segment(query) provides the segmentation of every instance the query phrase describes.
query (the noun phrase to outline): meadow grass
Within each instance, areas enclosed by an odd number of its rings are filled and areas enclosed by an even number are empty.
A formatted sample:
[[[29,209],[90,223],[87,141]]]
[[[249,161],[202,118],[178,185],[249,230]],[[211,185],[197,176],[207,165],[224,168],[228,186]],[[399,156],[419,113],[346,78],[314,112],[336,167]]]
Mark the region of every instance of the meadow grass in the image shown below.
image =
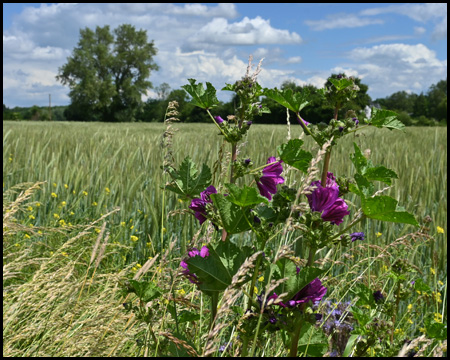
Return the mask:
[[[162,348],[183,354],[193,345],[198,350],[207,342],[206,354],[212,354],[234,333],[225,326],[212,329],[207,339],[201,337],[201,329],[207,322],[202,315],[199,325],[183,324],[186,340],[172,334],[168,325],[173,320],[169,300],[186,310],[205,307],[201,294],[179,277],[177,271],[180,259],[190,245],[208,241],[208,234],[200,231],[195,217],[180,215],[188,204],[161,190],[166,179],[161,169],[165,150],[161,145],[165,125],[142,123],[120,124],[52,122],[3,122],[4,262],[4,356],[116,356],[159,355]],[[395,198],[425,226],[418,235],[407,235],[416,230],[410,226],[372,221],[364,221],[353,231],[365,231],[367,242],[347,248],[322,249],[318,257],[332,263],[328,275],[329,299],[343,299],[347,294],[341,289],[349,288],[355,279],[363,275],[370,281],[377,282],[389,294],[388,280],[382,283],[384,268],[406,254],[434,290],[446,292],[447,256],[447,128],[407,128],[404,133],[369,129],[359,136],[345,138],[332,154],[330,169],[337,175],[352,176],[353,170],[348,160],[355,141],[363,151],[370,148],[372,163],[394,169],[400,178],[384,193]],[[173,145],[174,162],[179,165],[185,156],[190,156],[199,165],[204,162],[213,168],[221,152],[227,156],[215,126],[206,124],[176,124]],[[171,284],[154,314],[159,320],[152,329],[145,328],[132,316],[123,312],[121,303],[125,301],[118,283],[137,274],[160,284]],[[286,141],[288,132],[286,126],[253,125],[246,143],[239,148],[240,156],[251,158],[255,164],[264,164],[269,156],[276,156],[276,146]],[[412,318],[404,308],[400,329],[413,334],[425,313],[446,313],[446,295],[443,302],[431,301]],[[283,355],[275,336],[261,345],[263,354]],[[149,355],[136,340],[142,338],[146,341],[155,336],[165,339]],[[140,275],[141,264],[157,256],[157,266]],[[224,299],[223,309],[229,309],[240,297],[231,289],[228,299]],[[291,170],[287,176],[287,183],[300,182],[298,176]],[[360,205],[355,197],[349,197],[353,214]],[[298,137],[301,132],[299,126],[290,128],[291,137]],[[306,149],[313,149],[313,143],[306,137]],[[433,221],[426,223],[422,220],[427,216]],[[39,189],[31,184],[42,182]],[[16,189],[16,184],[30,184]],[[187,338],[196,339],[191,345]]]

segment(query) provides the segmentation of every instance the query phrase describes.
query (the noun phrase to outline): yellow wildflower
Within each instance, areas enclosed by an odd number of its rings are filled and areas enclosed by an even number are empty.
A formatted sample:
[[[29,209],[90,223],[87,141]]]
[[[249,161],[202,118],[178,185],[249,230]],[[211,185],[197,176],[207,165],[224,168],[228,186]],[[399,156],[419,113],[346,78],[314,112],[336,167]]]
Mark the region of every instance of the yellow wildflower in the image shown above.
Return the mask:
[[[121,222],[120,225],[124,227],[125,227],[126,223],[125,222]]]
[[[26,239],[30,239],[31,237],[27,234],[25,234],[24,237]]]
[[[434,276],[436,274],[435,269],[431,267],[430,266],[430,271]]]
[[[59,219],[59,224],[64,227],[66,225],[65,220],[61,219],[60,221]]]
[[[20,247],[21,245],[18,243],[15,244],[16,247]]]
[[[181,290],[176,290],[176,293],[180,295],[185,295],[186,293],[184,289],[179,289]]]
[[[382,236],[382,233],[378,232],[374,235],[376,235],[376,237],[378,237]]]
[[[410,303],[407,307],[408,311],[411,311],[413,307],[412,303],[411,305]]]
[[[260,282],[263,282],[264,280],[264,276],[262,276],[258,278],[259,283]]]
[[[439,313],[434,313],[434,320],[439,323],[442,323],[442,315]]]
[[[133,235],[131,237],[131,241],[136,242],[138,239],[138,237]]]
[[[107,187],[105,187],[105,190],[107,194],[110,194],[110,189]]]
[[[59,219],[60,217],[58,214],[54,213],[53,216],[55,219]]]
[[[95,228],[95,231],[97,234],[101,232],[101,231],[99,228]]]
[[[54,185],[52,186],[57,187],[57,184],[55,183],[52,184]]]
[[[67,205],[66,201],[62,201],[61,204],[62,206],[66,206]]]
[[[438,226],[437,227],[437,232],[441,234],[444,234],[444,229],[442,227]]]
[[[66,184],[64,184],[64,188],[67,189],[68,189],[69,186]]]
[[[72,211],[68,214],[72,216],[74,215],[74,212]]]
[[[33,220],[36,218],[34,216],[30,214],[29,217],[29,219]]]
[[[35,205],[36,207],[40,207],[42,205],[38,202],[36,202]]]
[[[85,196],[86,196],[89,194],[85,191],[84,191],[81,193]]]
[[[33,209],[33,207],[32,206],[28,206],[27,210],[30,211],[34,210]]]
[[[51,194],[52,199],[53,198],[57,198],[57,194],[53,192]]]
[[[255,285],[254,289],[254,293],[257,294],[258,294],[258,289]]]
[[[410,319],[407,320],[409,324],[413,324],[413,321]]]
[[[445,284],[443,282],[439,280],[438,283],[441,287],[442,286]]]
[[[94,201],[92,204],[92,206],[97,206],[98,205],[97,202]]]

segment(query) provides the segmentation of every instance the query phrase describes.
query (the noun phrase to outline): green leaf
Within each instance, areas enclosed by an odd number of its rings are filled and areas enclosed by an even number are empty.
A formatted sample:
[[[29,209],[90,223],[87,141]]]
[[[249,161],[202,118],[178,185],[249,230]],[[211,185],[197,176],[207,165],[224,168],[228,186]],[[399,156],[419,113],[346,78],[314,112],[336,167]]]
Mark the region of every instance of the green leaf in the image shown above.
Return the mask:
[[[228,198],[221,194],[211,194],[210,196],[215,206],[218,210],[220,216],[224,227],[228,234],[235,234],[250,230],[251,228],[246,219],[246,218],[253,222],[253,217],[250,213],[250,208],[243,208],[233,203],[227,199]]]
[[[200,314],[191,312],[186,310],[183,310],[178,316],[178,323],[191,322],[195,321],[200,319]]]
[[[370,124],[379,128],[387,128],[391,130],[393,129],[402,130],[406,127],[397,117],[397,115],[395,112],[388,110],[382,110],[372,107],[372,115],[369,121]]]
[[[328,343],[327,338],[321,329],[316,327],[310,323],[304,322],[301,329],[299,339],[298,347],[298,351],[309,357],[321,357],[325,354],[328,349]]]
[[[133,292],[144,302],[148,302],[155,298],[160,296],[162,293],[162,289],[157,286],[153,283],[142,280],[144,281],[129,280],[129,282],[132,288],[132,292]]]
[[[397,174],[394,171],[387,168],[383,166],[375,166],[377,167],[372,167],[367,169],[364,175],[367,179],[372,180],[381,181],[389,185],[391,185],[391,179],[394,178],[398,178]]]
[[[364,175],[365,172],[368,166],[368,160],[366,159],[356,143],[353,143],[355,152],[354,154],[350,154],[350,159],[354,165],[358,173]]]
[[[231,283],[233,277],[245,260],[252,252],[251,248],[247,247],[239,248],[230,241],[217,243],[215,246],[208,245],[209,252],[209,256],[204,258],[197,256],[190,258],[186,261],[190,272],[196,274],[197,278],[199,282],[198,286],[201,291],[210,296],[216,293],[224,291]]]
[[[367,178],[357,173],[354,177],[358,188],[360,192],[360,193],[355,192],[362,197],[370,197],[374,192],[374,185],[370,182],[367,179]]]
[[[271,89],[265,88],[263,94],[267,97],[277,102],[297,114],[309,103],[308,99],[309,95],[308,89],[303,89],[303,91],[294,93],[291,89],[278,90],[277,88]]]
[[[282,259],[276,263],[278,269],[275,274],[276,278],[280,279],[288,276],[288,280],[279,286],[276,290],[277,293],[282,293],[287,292],[285,299],[289,300],[290,299],[312,281],[326,271],[325,269],[321,269],[312,267],[303,267],[297,275],[296,265],[291,261],[287,259]]]
[[[334,85],[337,91],[341,91],[345,89],[350,86],[352,86],[352,88],[354,84],[352,80],[347,78],[343,78],[339,79],[329,77],[331,78],[327,79]]]
[[[257,205],[263,203],[267,204],[269,203],[267,198],[260,195],[258,189],[244,185],[243,190],[234,184],[225,184],[229,192],[227,198],[230,202],[241,207],[245,207]]]
[[[205,109],[209,109],[217,105],[219,102],[216,96],[216,90],[210,82],[206,82],[207,89],[205,90],[202,83],[196,84],[196,79],[188,79],[190,84],[181,86],[192,98],[191,103],[201,108]]]
[[[362,209],[364,214],[369,218],[384,221],[409,224],[419,226],[418,222],[416,220],[413,215],[405,211],[398,211],[397,200],[396,200],[388,196],[379,195],[374,197],[362,199]]]
[[[278,153],[280,157],[284,162],[293,167],[306,173],[313,156],[311,153],[306,151],[301,148],[303,141],[299,139],[292,139],[287,144],[283,144],[277,147]]]
[[[358,283],[351,290],[355,295],[359,297],[359,298],[355,305],[359,308],[358,309],[365,305],[369,305],[372,309],[376,306],[375,301],[373,295],[373,291],[363,284],[362,283]],[[358,312],[360,312],[362,317],[363,313],[362,310]],[[365,324],[361,325],[364,326]]]
[[[433,322],[435,323],[426,324],[426,331],[427,337],[431,338],[432,339],[443,340],[447,339],[447,327],[445,324],[441,323]]]
[[[353,348],[355,341],[358,339],[359,335],[351,335],[347,342],[346,346],[342,355],[342,357],[348,357],[350,354]]]
[[[195,163],[187,156],[183,161],[178,171],[173,168],[168,168],[168,172],[173,181],[164,188],[189,198],[192,198],[198,195],[208,187],[211,183],[211,171],[207,165],[203,164],[200,174],[199,174]]]

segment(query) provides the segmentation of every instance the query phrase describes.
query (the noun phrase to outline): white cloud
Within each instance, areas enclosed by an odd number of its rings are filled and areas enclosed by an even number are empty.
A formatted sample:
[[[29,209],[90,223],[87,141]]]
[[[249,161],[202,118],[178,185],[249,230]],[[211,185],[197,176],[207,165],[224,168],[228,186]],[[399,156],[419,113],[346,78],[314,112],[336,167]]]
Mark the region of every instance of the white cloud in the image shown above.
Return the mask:
[[[318,31],[325,30],[335,29],[340,28],[350,28],[361,27],[369,25],[374,25],[383,24],[384,21],[377,19],[372,19],[359,17],[353,14],[334,14],[326,17],[326,19],[320,20],[308,20],[304,23],[313,29],[312,30]]]
[[[372,8],[364,10],[360,12],[361,15],[370,16],[378,15],[388,13],[394,13],[406,16],[416,21],[423,23],[432,22],[436,24],[431,37],[435,40],[445,39],[447,36],[447,3],[427,3],[425,4],[410,4],[392,5],[384,7]]]
[[[205,25],[195,34],[188,40],[192,43],[206,43],[220,45],[246,45],[269,44],[298,44],[302,42],[301,36],[294,32],[292,33],[286,30],[275,29],[270,25],[270,21],[258,17],[251,19],[245,16],[240,22],[230,23],[225,18],[215,18]]]
[[[383,97],[391,93],[398,91],[426,91],[433,84],[446,77],[447,69],[447,61],[442,61],[437,58],[435,52],[429,49],[424,44],[410,45],[398,43],[398,44],[379,45],[368,48],[357,48],[349,52],[349,58],[358,63],[352,67],[358,72],[358,76],[363,79],[366,84],[370,84],[370,92],[373,97]]]

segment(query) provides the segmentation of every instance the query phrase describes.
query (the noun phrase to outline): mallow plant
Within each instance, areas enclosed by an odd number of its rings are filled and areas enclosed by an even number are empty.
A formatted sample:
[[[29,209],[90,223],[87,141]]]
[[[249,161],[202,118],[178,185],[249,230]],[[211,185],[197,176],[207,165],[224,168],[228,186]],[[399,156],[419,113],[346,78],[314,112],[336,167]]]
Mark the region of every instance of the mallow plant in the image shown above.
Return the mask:
[[[353,301],[333,309],[332,321],[318,310],[331,290],[324,277],[327,272],[326,265],[315,265],[318,250],[367,241],[365,233],[352,230],[361,221],[384,221],[419,226],[414,216],[400,207],[396,199],[375,191],[375,183],[380,182],[390,186],[397,173],[366,158],[355,142],[348,160],[354,165],[355,172],[352,178],[338,177],[330,161],[332,152],[343,137],[370,128],[401,130],[405,128],[394,112],[372,108],[371,118],[349,111],[340,119],[339,110],[355,97],[359,89],[354,79],[343,74],[330,77],[322,93],[334,110],[328,123],[313,124],[301,116],[302,109],[309,105],[308,92],[262,88],[256,79],[261,69],[261,62],[252,74],[251,58],[245,76],[233,84],[227,84],[222,90],[234,92],[239,100],[233,114],[221,114],[214,112],[218,102],[215,89],[211,83],[202,84],[191,78],[183,88],[192,98],[192,104],[204,110],[217,130],[217,141],[227,143],[229,154],[226,176],[214,176],[206,163],[200,168],[188,157],[178,166],[172,163],[163,165],[169,179],[164,190],[174,192],[188,205],[184,216],[193,216],[207,235],[206,244],[193,244],[176,264],[178,274],[197,287],[209,300],[210,311],[199,315],[209,317],[208,336],[202,342],[183,336],[182,342],[195,349],[195,354],[211,355],[236,349],[234,355],[257,356],[264,333],[278,333],[285,355],[323,356],[330,349],[329,340],[334,336],[330,330],[345,326],[345,331],[340,335],[341,343],[334,351],[362,355],[376,340],[367,329],[370,319],[362,307],[388,313],[391,320],[383,323],[383,339],[392,340],[398,301],[387,310],[380,294],[361,283],[352,290]],[[276,147],[265,163],[257,164],[239,149],[258,120],[258,115],[269,110],[260,102],[263,97],[271,99],[287,108],[298,124],[297,130],[314,139],[318,150],[314,155],[303,147],[304,141],[298,137]],[[227,343],[214,347],[210,339],[227,325],[219,321],[227,313],[229,325],[236,329],[236,335]],[[139,288],[142,284],[135,281],[130,292],[142,292],[147,301],[161,295],[161,291],[149,284],[146,292]],[[360,209],[351,213],[347,198],[350,192],[360,198]],[[395,287],[403,289],[406,279],[397,275]],[[297,180],[287,184],[288,171]],[[349,314],[345,323],[340,317],[345,312]],[[393,298],[400,300],[400,289]]]

